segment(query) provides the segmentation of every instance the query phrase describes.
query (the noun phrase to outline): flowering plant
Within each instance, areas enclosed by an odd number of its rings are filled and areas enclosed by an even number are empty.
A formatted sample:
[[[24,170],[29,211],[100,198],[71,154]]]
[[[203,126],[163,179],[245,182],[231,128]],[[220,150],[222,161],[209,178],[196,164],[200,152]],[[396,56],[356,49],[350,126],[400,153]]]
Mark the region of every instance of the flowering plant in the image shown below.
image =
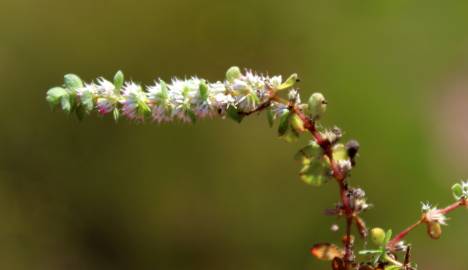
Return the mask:
[[[65,75],[64,85],[50,89],[47,93],[47,100],[53,108],[59,107],[67,113],[75,113],[79,119],[95,110],[102,115],[112,114],[116,121],[122,116],[135,121],[153,120],[158,123],[176,121],[189,122],[193,123],[200,119],[217,116],[230,118],[240,123],[245,116],[265,110],[270,127],[278,119],[278,135],[290,143],[307,131],[312,137],[311,141],[299,150],[295,157],[303,164],[299,174],[301,180],[309,185],[320,186],[327,182],[334,181],[339,185],[339,201],[334,208],[326,211],[327,215],[334,215],[344,219],[346,228],[341,245],[329,243],[320,243],[313,246],[310,251],[318,259],[331,261],[332,269],[337,270],[355,269],[360,270],[378,269],[393,270],[400,269],[409,270],[418,267],[411,261],[410,254],[411,246],[403,241],[406,235],[415,228],[422,224],[426,225],[428,235],[435,240],[442,235],[442,225],[446,225],[446,214],[460,207],[468,207],[468,181],[455,184],[451,187],[455,202],[447,207],[439,209],[427,203],[422,203],[422,214],[418,221],[394,236],[391,230],[384,230],[377,227],[369,230],[360,214],[372,206],[367,202],[364,190],[350,186],[350,172],[355,167],[359,149],[359,142],[352,140],[341,144],[342,132],[337,126],[330,129],[320,126],[319,122],[327,107],[327,102],[322,93],[313,93],[305,103],[301,102],[298,89],[294,87],[299,78],[294,73],[284,81],[281,76],[271,76],[260,75],[248,70],[244,73],[237,67],[232,67],[226,71],[225,81],[209,82],[197,77],[182,80],[175,78],[169,84],[159,78],[153,85],[145,87],[133,82],[125,82],[123,72],[117,72],[112,82],[100,77],[96,82],[84,83],[78,76],[71,74]],[[356,251],[352,231],[354,225],[362,239],[371,238],[375,248]],[[404,254],[404,260],[398,260],[396,255],[400,252]]]

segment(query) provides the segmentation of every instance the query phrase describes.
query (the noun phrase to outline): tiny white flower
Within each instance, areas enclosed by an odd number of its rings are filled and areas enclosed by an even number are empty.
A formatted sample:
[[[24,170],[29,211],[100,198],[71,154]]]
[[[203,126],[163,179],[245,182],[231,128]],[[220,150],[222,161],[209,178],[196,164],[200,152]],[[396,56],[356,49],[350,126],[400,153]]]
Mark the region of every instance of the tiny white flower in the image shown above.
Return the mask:
[[[194,113],[191,108],[192,100],[198,92],[198,87],[200,82],[198,78],[193,78],[190,80],[180,80],[175,78],[169,86],[170,101],[173,105],[172,116],[184,122],[189,122],[193,121]]]
[[[89,92],[90,93],[94,95],[96,95],[98,91],[97,88],[97,87],[94,83],[90,83],[90,84],[85,83],[84,86],[77,89],[76,90],[77,96],[81,97],[84,94]]]
[[[280,75],[278,76],[274,76],[269,79],[269,81],[272,87],[275,88],[279,87],[282,83],[282,76]]]
[[[152,106],[152,116],[154,120],[160,123],[163,122],[168,122],[172,120],[171,113],[173,105],[169,102],[169,92],[167,86],[163,89],[161,85],[165,82],[158,83],[156,81],[154,85],[148,87],[148,94],[149,102]]]
[[[250,85],[255,88],[260,89],[265,87],[265,82],[266,78],[262,76],[260,76],[256,74],[251,71],[247,71],[244,77],[246,82]]]
[[[432,208],[431,204],[429,202],[423,203],[425,202],[421,202],[422,213],[423,211],[424,213],[428,211]]]
[[[249,92],[251,93],[238,97],[236,104],[239,110],[246,112],[254,111],[259,103],[259,99],[257,95],[253,92]]]
[[[244,80],[236,79],[235,79],[232,85],[232,89],[238,91],[245,91],[249,89],[249,85]]]
[[[394,247],[393,247],[395,251],[406,251],[408,247],[408,245],[406,245],[404,241],[400,241],[396,243]]]
[[[209,97],[215,108],[222,116],[225,112],[229,106],[234,106],[235,100],[232,96],[227,90],[225,84],[221,82],[215,82],[217,83],[213,83],[209,84],[210,93],[210,97]]]
[[[271,105],[271,107],[273,114],[274,119],[281,117],[282,115],[288,111],[288,106],[284,104],[275,102],[274,101]]]
[[[115,87],[113,83],[101,77],[97,79],[98,83],[98,93],[99,95],[110,96],[115,94]]]
[[[443,214],[440,211],[437,207],[433,207],[428,203],[422,203],[422,210],[425,215],[425,219],[430,223],[434,222],[438,223],[442,225],[447,225],[446,221],[447,219],[447,217]]]
[[[302,103],[301,102],[301,101],[299,93],[296,89],[293,89],[289,91],[288,95],[288,99],[296,104]]]
[[[103,115],[109,113],[114,110],[116,106],[118,98],[116,94],[116,90],[114,84],[107,80],[101,77],[102,78],[98,78],[98,82],[96,92],[97,97],[96,101],[96,105],[99,113]]]
[[[350,160],[339,160],[338,159],[337,164],[341,171],[346,172],[350,171],[352,168],[352,164]]]
[[[462,188],[465,195],[466,196],[468,197],[468,181],[462,181]]]
[[[147,106],[148,99],[146,93],[143,91],[141,86],[131,82],[125,84],[122,90],[122,94],[123,100],[121,101],[122,105],[122,113],[130,119],[144,120],[145,114],[151,109]]]
[[[96,104],[98,112],[102,115],[109,113],[114,110],[116,102],[107,98],[99,97],[98,97],[96,101]]]

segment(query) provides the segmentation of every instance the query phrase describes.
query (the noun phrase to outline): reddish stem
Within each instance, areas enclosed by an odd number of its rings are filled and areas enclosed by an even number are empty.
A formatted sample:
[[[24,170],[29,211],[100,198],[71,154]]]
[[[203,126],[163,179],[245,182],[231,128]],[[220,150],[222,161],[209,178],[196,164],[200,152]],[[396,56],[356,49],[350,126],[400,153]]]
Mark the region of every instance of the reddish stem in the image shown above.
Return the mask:
[[[438,212],[445,215],[446,214],[456,209],[461,206],[467,206],[468,204],[468,200],[464,198],[462,198],[462,199],[450,205],[445,208],[441,209],[438,210]]]
[[[411,231],[423,222],[423,218],[422,218],[407,228],[405,229],[397,235],[391,240],[389,242],[387,245],[387,246],[389,249],[393,249],[395,245],[399,242]]]
[[[336,179],[339,186],[340,197],[342,205],[343,210],[347,220],[346,225],[345,252],[344,259],[347,267],[353,260],[353,254],[352,247],[351,230],[353,218],[353,210],[350,206],[349,199],[347,196],[348,188],[345,182],[346,175],[341,171],[336,162],[333,158],[332,145],[329,141],[323,138],[320,132],[318,132],[315,126],[315,122],[305,115],[297,106],[293,106],[292,109],[296,115],[298,115],[304,124],[304,128],[308,130],[312,135],[317,143],[322,149],[324,153],[327,157],[329,159],[333,177]]]

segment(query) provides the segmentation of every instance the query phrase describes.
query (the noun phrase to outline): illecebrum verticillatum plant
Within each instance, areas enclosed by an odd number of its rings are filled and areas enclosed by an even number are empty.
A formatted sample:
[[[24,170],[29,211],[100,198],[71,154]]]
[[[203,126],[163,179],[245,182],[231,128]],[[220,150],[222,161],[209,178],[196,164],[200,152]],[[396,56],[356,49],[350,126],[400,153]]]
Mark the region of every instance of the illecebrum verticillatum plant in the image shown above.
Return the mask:
[[[269,125],[273,126],[275,119],[279,119],[278,134],[288,142],[293,141],[306,131],[312,135],[312,140],[297,153],[296,158],[302,162],[302,167],[299,173],[300,179],[309,185],[318,186],[330,181],[338,183],[340,200],[333,209],[326,210],[326,214],[341,217],[345,220],[345,234],[342,239],[342,244],[321,243],[313,246],[310,251],[318,259],[331,261],[333,270],[356,269],[360,270],[373,269],[393,270],[398,269],[416,269],[416,265],[410,261],[410,245],[403,242],[404,237],[415,228],[422,224],[426,225],[428,235],[434,239],[438,239],[442,232],[441,226],[446,224],[446,214],[460,207],[468,207],[468,181],[455,184],[451,187],[455,202],[445,208],[434,207],[427,203],[422,203],[422,214],[416,223],[394,236],[391,231],[375,227],[369,231],[360,214],[371,206],[367,203],[365,192],[360,188],[351,187],[349,179],[350,171],[355,167],[360,143],[354,140],[341,144],[342,131],[336,127],[328,129],[317,124],[327,108],[327,101],[321,93],[313,93],[306,103],[302,103],[298,90],[294,87],[299,78],[295,73],[284,81],[281,76],[271,76],[260,75],[248,70],[244,73],[237,67],[232,67],[227,70],[225,80],[211,83],[197,77],[182,80],[175,78],[169,84],[160,79],[150,86],[145,87],[133,82],[125,82],[123,72],[117,72],[112,82],[100,77],[96,82],[84,83],[78,76],[71,74],[65,75],[64,85],[50,89],[47,93],[47,100],[53,108],[60,107],[67,113],[75,113],[79,119],[95,110],[101,115],[112,114],[116,122],[122,115],[131,120],[142,121],[149,120],[160,122],[178,121],[195,123],[198,119],[216,116],[228,117],[240,123],[244,117],[265,110]],[[375,249],[355,251],[355,238],[352,234],[353,225],[362,239],[366,239],[370,236]],[[404,253],[403,261],[397,258],[397,253]],[[288,94],[284,98],[280,95],[287,90]]]

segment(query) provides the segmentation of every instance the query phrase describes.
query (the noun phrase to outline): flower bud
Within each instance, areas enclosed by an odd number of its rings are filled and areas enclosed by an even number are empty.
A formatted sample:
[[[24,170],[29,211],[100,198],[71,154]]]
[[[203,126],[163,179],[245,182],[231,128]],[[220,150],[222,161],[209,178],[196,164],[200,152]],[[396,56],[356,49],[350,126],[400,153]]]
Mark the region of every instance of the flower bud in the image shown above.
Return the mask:
[[[380,246],[384,245],[386,235],[385,231],[381,228],[376,227],[376,228],[371,229],[370,233],[371,239],[374,244],[378,246]]]
[[[440,238],[442,233],[441,224],[437,222],[428,222],[427,225],[427,232],[430,237],[435,240],[436,240]]]
[[[355,140],[351,140],[346,143],[346,148],[348,155],[351,159],[354,159],[358,152],[360,147],[359,143]]]
[[[310,116],[314,119],[318,118],[325,113],[326,110],[327,102],[323,94],[319,93],[313,93],[310,97],[308,101],[308,105]]]
[[[226,73],[226,77],[227,81],[232,82],[230,83],[234,82],[234,80],[239,78],[243,75],[242,74],[239,67],[235,66],[233,66],[228,69]]]

